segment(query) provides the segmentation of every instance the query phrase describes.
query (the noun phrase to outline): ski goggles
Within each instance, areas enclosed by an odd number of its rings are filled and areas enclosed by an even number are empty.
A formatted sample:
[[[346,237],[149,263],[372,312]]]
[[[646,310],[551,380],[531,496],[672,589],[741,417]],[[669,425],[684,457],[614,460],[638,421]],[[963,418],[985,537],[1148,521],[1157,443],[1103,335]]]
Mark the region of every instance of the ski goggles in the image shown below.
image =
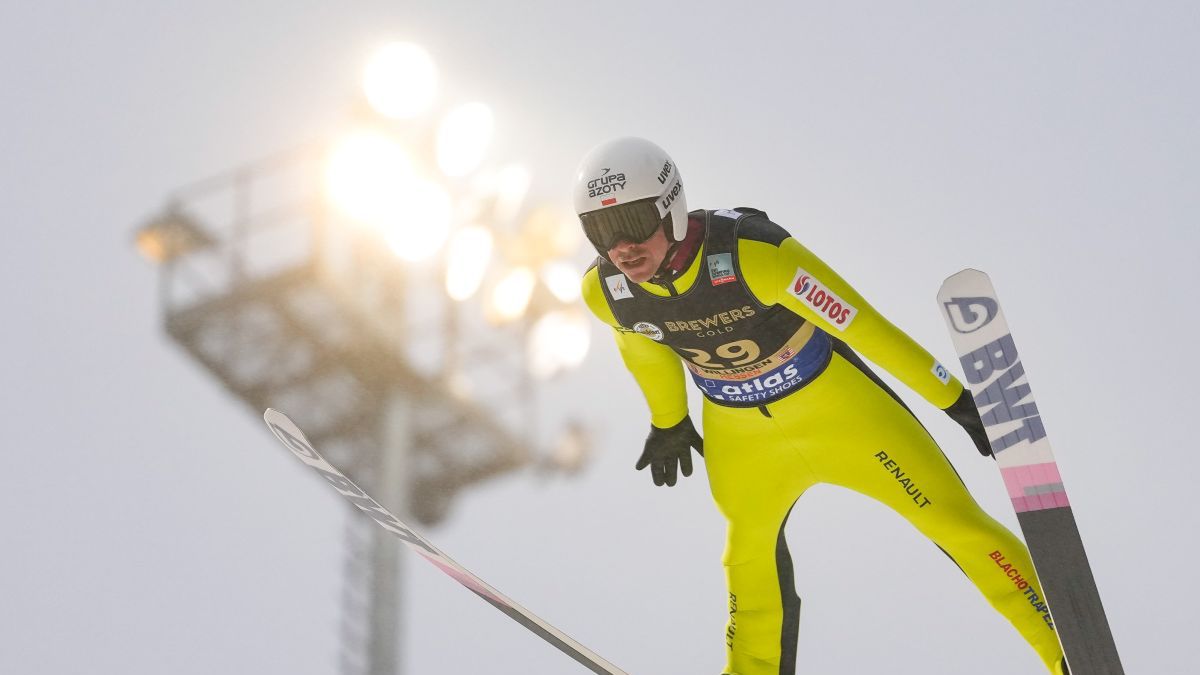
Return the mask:
[[[592,211],[579,215],[585,235],[602,256],[624,239],[635,244],[644,242],[656,233],[661,225],[671,217],[669,212],[665,218],[660,215],[656,204],[657,197],[644,199]]]

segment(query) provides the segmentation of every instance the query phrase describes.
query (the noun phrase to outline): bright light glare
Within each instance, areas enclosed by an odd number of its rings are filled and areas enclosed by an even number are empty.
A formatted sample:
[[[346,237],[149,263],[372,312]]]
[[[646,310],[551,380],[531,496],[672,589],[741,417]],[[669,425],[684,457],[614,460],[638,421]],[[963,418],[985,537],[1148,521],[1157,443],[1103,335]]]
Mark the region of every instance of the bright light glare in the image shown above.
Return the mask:
[[[397,201],[402,207],[395,216],[383,225],[384,236],[393,252],[402,259],[415,262],[427,259],[437,252],[445,242],[449,232],[452,215],[452,202],[449,193],[439,184],[426,180],[410,180],[396,189]]]
[[[412,180],[412,166],[405,149],[395,140],[377,132],[358,132],[347,137],[337,144],[331,154],[326,169],[326,185],[328,193],[335,206],[349,217],[366,222],[377,222],[392,219],[396,214],[400,205],[396,199],[398,187]]]
[[[508,272],[493,289],[491,296],[491,318],[500,322],[512,321],[520,317],[526,310],[530,302],[536,281],[533,271],[526,267],[516,267]]]
[[[487,268],[493,245],[493,237],[491,231],[482,226],[474,225],[459,230],[450,241],[446,274],[446,289],[450,297],[457,301],[463,301],[473,296],[481,284]]]
[[[539,319],[533,326],[527,346],[531,372],[535,377],[546,378],[560,371],[576,367],[582,363],[590,346],[590,330],[588,321],[581,310],[571,308],[548,313]]]
[[[497,198],[495,210],[495,217],[499,223],[508,223],[515,218],[526,195],[530,186],[531,178],[529,170],[522,166],[514,164],[505,167],[497,173],[495,187]]]
[[[421,47],[409,43],[395,42],[384,46],[374,52],[364,70],[362,82],[364,92],[371,107],[384,116],[395,119],[415,117],[428,109],[433,100],[436,89],[437,72],[432,59]]]
[[[552,466],[570,475],[576,473],[583,468],[592,450],[586,429],[577,422],[571,421],[558,440],[548,459]]]
[[[573,255],[581,242],[582,235],[578,219],[569,211],[551,206],[544,206],[534,210],[522,224],[520,230],[520,238],[526,254],[536,261],[547,261]]]
[[[438,165],[447,176],[454,177],[464,176],[479,166],[490,141],[493,129],[493,116],[490,108],[482,103],[475,102],[462,105],[450,111],[442,121],[437,132],[436,147]]]
[[[569,265],[560,261],[555,261],[543,265],[540,271],[541,279],[554,297],[564,303],[573,303],[581,297],[581,288],[580,275]]]
[[[450,375],[447,381],[448,388],[453,395],[460,399],[467,400],[473,398],[475,387],[475,382],[466,374],[462,372],[457,372]]]

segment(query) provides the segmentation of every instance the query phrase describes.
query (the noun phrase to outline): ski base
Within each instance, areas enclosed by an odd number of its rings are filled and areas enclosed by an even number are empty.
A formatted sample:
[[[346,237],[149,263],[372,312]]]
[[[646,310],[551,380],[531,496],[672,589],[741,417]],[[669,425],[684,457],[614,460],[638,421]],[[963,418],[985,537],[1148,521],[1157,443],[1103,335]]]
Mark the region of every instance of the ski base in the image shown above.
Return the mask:
[[[1018,513],[1017,517],[1031,554],[1037,574],[1047,598],[1054,624],[1073,674],[1122,675],[1123,670],[1103,605],[1071,508],[1063,507]]]

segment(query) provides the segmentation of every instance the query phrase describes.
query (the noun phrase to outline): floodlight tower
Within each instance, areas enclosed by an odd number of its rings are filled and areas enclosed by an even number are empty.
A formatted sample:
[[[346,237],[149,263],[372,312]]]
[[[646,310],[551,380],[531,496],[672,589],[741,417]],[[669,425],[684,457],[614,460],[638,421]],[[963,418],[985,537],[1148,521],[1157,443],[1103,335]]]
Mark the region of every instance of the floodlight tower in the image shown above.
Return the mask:
[[[490,109],[478,102],[457,106],[444,115],[436,134],[413,120],[432,99],[433,65],[426,54],[410,44],[382,48],[368,67],[364,81],[367,98],[378,115],[331,143],[320,142],[253,162],[174,191],[161,211],[137,230],[136,245],[159,266],[159,294],[166,333],[257,416],[268,406],[289,411],[328,458],[387,507],[429,525],[443,519],[456,493],[482,480],[534,463],[565,471],[578,471],[587,453],[587,436],[578,424],[569,424],[549,453],[537,450],[537,382],[579,364],[587,350],[588,327],[578,302],[577,279],[562,262],[579,247],[573,222],[555,207],[523,208],[530,174],[516,165],[490,170],[481,166],[492,123]],[[399,557],[395,540],[354,513],[348,520],[340,666],[345,674],[399,674]]]

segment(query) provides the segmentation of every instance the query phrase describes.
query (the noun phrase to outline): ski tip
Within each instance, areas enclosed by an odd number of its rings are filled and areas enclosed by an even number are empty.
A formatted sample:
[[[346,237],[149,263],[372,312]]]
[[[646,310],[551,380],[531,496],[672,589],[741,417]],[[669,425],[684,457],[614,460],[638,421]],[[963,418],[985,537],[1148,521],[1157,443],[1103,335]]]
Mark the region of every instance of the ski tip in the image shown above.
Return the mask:
[[[272,408],[265,409],[263,417],[265,422],[270,426],[275,426],[294,427],[295,425],[286,414]]]
[[[983,282],[990,286],[991,284],[990,277],[984,272],[980,270],[972,268],[965,268],[946,278],[943,282],[941,289],[945,289],[950,286],[974,285],[979,282]]]
[[[292,443],[289,439],[297,439],[305,444],[311,445],[303,432],[286,414],[268,407],[264,412],[264,420],[272,433],[280,440],[291,447]]]
[[[967,267],[947,277],[945,281],[949,282],[949,281],[957,278],[970,277],[987,277],[986,273],[978,269]]]

